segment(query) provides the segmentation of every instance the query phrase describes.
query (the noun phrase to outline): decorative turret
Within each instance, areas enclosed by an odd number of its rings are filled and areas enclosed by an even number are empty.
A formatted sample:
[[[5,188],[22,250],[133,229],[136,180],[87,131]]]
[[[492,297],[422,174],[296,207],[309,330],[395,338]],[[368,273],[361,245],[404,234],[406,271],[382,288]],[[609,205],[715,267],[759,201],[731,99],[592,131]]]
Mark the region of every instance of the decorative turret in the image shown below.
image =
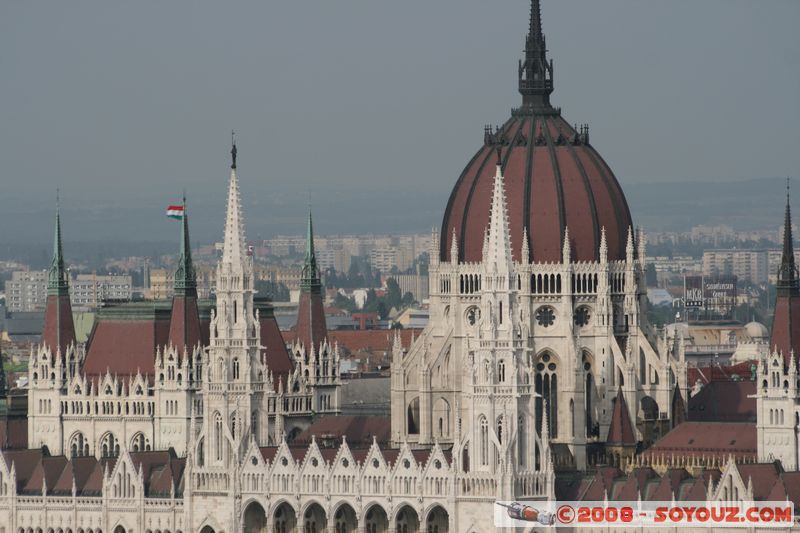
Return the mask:
[[[671,417],[670,419],[671,427],[674,428],[682,423],[686,420],[686,405],[682,396],[679,383],[676,382],[671,401]]]
[[[519,90],[523,97],[523,106],[534,108],[550,108],[549,96],[553,91],[553,62],[547,58],[546,40],[542,29],[540,0],[531,0],[529,29],[526,39],[524,60],[519,61],[518,75],[519,79]]]
[[[174,278],[174,284],[175,294],[186,295],[196,295],[196,273],[194,268],[192,259],[189,235],[188,214],[186,206],[186,200],[184,196],[183,201],[183,214],[181,218],[181,236],[180,253],[178,261],[178,266]]]
[[[57,206],[55,225],[53,256],[48,275],[47,297],[42,344],[52,349],[54,353],[60,350],[62,354],[66,354],[67,347],[75,343],[75,332],[69,293],[68,276],[64,262],[62,244],[62,234],[60,220],[60,210]]]
[[[324,340],[327,336],[327,329],[322,296],[322,286],[319,276],[315,253],[312,215],[309,210],[307,225],[307,234],[306,251],[302,270],[301,291],[296,326],[297,340],[303,344],[308,352],[314,351],[318,352]]]
[[[629,409],[623,393],[620,386],[614,402],[611,421],[608,434],[606,441],[606,451],[612,463],[620,468],[624,468],[626,464],[630,462],[634,456],[637,445],[636,432],[632,422]]]
[[[182,352],[187,348],[191,351],[200,341],[200,326],[199,313],[197,304],[196,275],[192,260],[189,233],[188,216],[185,197],[183,203],[183,212],[181,220],[181,242],[178,263],[174,278],[174,292],[170,322],[169,343]]]
[[[777,274],[777,292],[775,306],[775,313],[772,326],[770,348],[782,354],[785,366],[788,366],[791,350],[800,350],[800,278],[794,256],[789,191],[789,183],[787,179],[786,205],[784,219],[782,261]]]

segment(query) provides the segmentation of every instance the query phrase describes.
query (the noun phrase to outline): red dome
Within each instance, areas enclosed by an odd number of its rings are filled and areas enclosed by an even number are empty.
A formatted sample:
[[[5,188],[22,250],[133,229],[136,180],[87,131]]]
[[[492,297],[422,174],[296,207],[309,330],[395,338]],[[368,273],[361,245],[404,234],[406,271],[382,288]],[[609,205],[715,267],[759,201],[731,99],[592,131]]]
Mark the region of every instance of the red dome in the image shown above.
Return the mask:
[[[624,259],[627,231],[632,225],[629,208],[618,181],[604,160],[589,144],[588,126],[577,131],[562,118],[560,111],[550,106],[549,95],[552,91],[552,62],[547,62],[539,12],[539,1],[532,2],[530,29],[526,43],[525,60],[520,63],[519,83],[524,103],[498,131],[486,131],[484,145],[466,166],[452,191],[443,220],[440,259],[448,262],[454,231],[457,238],[460,261],[481,262],[484,236],[488,224],[498,146],[501,151],[501,159],[506,191],[513,258],[520,261],[524,227],[529,237],[530,260],[536,262],[561,262],[564,229],[569,228],[572,261],[597,261],[602,227],[606,230],[609,260]]]

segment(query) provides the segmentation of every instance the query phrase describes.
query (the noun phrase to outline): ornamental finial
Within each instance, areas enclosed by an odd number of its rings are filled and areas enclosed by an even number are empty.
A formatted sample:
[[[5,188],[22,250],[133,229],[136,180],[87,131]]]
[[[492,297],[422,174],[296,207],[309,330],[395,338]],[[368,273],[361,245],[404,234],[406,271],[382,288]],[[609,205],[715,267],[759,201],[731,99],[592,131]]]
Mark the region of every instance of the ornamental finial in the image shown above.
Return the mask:
[[[235,131],[231,130],[232,147],[231,151],[232,161],[231,168],[236,169],[237,148],[235,142]]]

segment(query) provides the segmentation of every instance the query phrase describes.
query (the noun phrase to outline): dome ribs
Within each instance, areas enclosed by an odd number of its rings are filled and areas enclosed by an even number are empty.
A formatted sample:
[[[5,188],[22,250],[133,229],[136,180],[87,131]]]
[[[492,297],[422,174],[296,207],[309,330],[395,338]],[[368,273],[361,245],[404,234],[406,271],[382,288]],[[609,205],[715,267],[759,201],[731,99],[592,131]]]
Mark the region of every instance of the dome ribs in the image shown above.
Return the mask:
[[[461,225],[459,237],[459,260],[467,262],[481,261],[485,230],[489,222],[489,215],[495,170],[496,154],[494,147],[490,146],[485,150],[486,154],[476,173],[470,188]],[[478,196],[481,200],[480,202],[474,201],[476,193],[479,189]],[[488,197],[489,201],[482,201]]]
[[[543,120],[544,127],[543,132],[547,141],[547,148],[550,158],[553,170],[553,176],[556,188],[558,205],[558,214],[560,229],[559,244],[563,242],[566,225],[566,212],[561,171],[554,144],[553,133],[550,129],[551,126],[550,121],[545,118]],[[558,247],[558,252],[555,260],[561,260],[560,245]]]
[[[478,150],[463,170],[452,191],[448,201],[443,220],[440,235],[440,261],[447,261],[452,239],[452,235],[455,224],[452,224],[451,215],[454,215],[454,207],[458,199],[459,193],[462,189],[462,184],[466,178],[475,163],[485,151],[486,146]],[[466,206],[461,211],[462,217]],[[461,224],[460,220],[458,224],[460,229]]]
[[[472,180],[460,223],[459,240],[459,261],[479,261],[482,256],[483,239],[489,216],[489,202],[485,206],[485,212],[478,211],[472,212],[474,208],[473,199],[477,188],[482,181],[482,187],[487,188],[485,197],[491,198],[494,172],[494,164],[496,160],[496,154],[493,146],[487,145],[480,151],[485,154]],[[498,131],[504,135],[516,119],[510,118]],[[473,243],[468,237],[468,226],[474,226],[478,225]],[[483,174],[486,173],[486,177],[482,180]]]
[[[525,59],[519,63],[519,88],[522,95],[522,106],[511,109],[511,116],[499,130],[487,128],[484,133],[484,143],[461,173],[449,198],[443,219],[439,254],[442,261],[448,261],[454,238],[458,239],[458,260],[471,263],[481,261],[487,227],[489,223],[496,156],[494,148],[500,146],[499,160],[506,188],[506,201],[512,256],[520,262],[561,263],[566,249],[570,251],[569,260],[576,262],[598,262],[602,242],[609,261],[625,260],[627,233],[632,226],[630,210],[619,183],[608,165],[589,143],[588,126],[573,128],[561,115],[561,110],[552,106],[548,100],[553,89],[552,61],[547,59],[546,44],[542,30],[539,1],[532,0],[531,20],[526,42]],[[570,248],[564,248],[564,240],[569,228]],[[529,257],[521,257],[525,250]]]
[[[535,135],[536,117],[532,115],[529,121],[530,127],[528,137],[529,141],[526,150],[525,188],[524,193],[523,221],[524,227],[527,231],[528,238],[532,235],[531,220],[531,196],[532,184],[533,162],[533,151],[535,147]],[[531,257],[521,257],[521,261],[524,263],[531,261]],[[533,249],[528,242],[529,250]]]
[[[578,259],[586,259],[591,258],[593,261],[599,259],[600,227],[599,229],[596,205],[594,195],[586,172],[577,155],[575,146],[571,143],[567,143],[566,148],[578,173],[583,184],[586,197],[591,215],[590,219],[592,224],[592,241],[587,253],[581,253],[580,246],[576,246],[573,251]],[[574,228],[571,236],[579,242],[585,233],[583,228]],[[574,131],[569,137],[578,134]],[[567,125],[568,131],[573,129]]]
[[[603,180],[606,188],[609,192],[614,209],[614,214],[617,225],[616,232],[611,232],[609,228],[606,228],[609,239],[609,258],[615,257],[620,258],[624,258],[624,249],[627,238],[628,226],[632,226],[632,221],[626,200],[616,179],[610,171],[605,163],[596,151],[592,149],[586,149],[586,153],[592,161],[597,171]],[[611,239],[617,240],[615,245]]]
[[[532,153],[532,168],[531,185],[529,227],[529,237],[531,241],[531,254],[533,261],[538,263],[559,261],[561,254],[561,237],[557,227],[558,221],[558,199],[549,152],[543,144],[535,147]],[[536,128],[539,135],[541,117],[538,117]]]
[[[515,141],[523,134],[527,120],[523,119],[513,126],[515,132],[512,143],[513,149],[507,150],[504,158],[503,171],[504,177],[509,175],[509,178],[504,178],[506,195],[506,207],[511,237],[512,257],[516,260],[521,259],[523,229],[526,225],[524,217],[525,200],[524,196],[525,188],[524,175],[527,163],[525,147],[516,145]]]

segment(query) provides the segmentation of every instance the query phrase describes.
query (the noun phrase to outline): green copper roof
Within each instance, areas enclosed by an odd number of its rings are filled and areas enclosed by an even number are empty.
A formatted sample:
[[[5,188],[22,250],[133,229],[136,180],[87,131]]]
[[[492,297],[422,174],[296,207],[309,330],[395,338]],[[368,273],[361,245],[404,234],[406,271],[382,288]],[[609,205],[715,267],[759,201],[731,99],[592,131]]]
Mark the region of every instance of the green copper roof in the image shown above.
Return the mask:
[[[48,294],[57,295],[69,295],[67,273],[65,268],[63,255],[61,229],[59,209],[57,207],[55,224],[53,256],[48,276]]]
[[[185,199],[183,205],[184,208],[181,220],[181,241],[180,252],[177,269],[174,278],[174,284],[175,294],[185,296],[185,295],[196,296],[196,274],[192,261],[189,234],[188,215]]]
[[[307,229],[307,233],[306,252],[302,271],[301,286],[301,290],[305,292],[320,292],[321,288],[314,247],[313,222],[311,213],[309,210]]]

